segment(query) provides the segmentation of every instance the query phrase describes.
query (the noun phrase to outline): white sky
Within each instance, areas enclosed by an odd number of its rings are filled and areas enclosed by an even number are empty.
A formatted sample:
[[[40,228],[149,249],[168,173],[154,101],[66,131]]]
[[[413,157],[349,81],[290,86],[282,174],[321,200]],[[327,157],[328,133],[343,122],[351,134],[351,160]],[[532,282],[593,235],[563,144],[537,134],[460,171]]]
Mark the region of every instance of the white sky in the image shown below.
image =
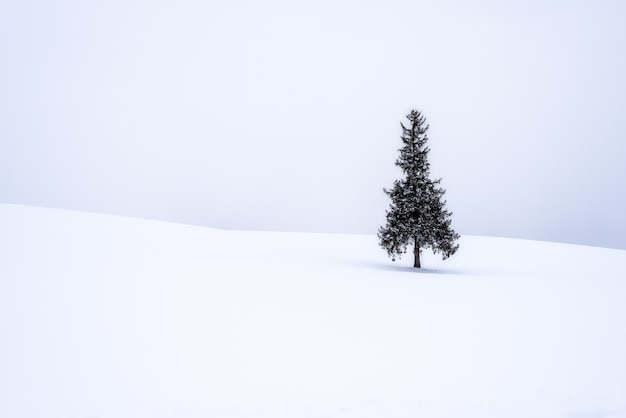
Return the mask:
[[[399,123],[413,106],[423,111],[429,121],[432,173],[442,178],[455,229],[460,233],[519,237],[626,248],[626,124],[626,3],[619,1],[320,1],[297,4],[290,1],[44,1],[0,1],[0,201],[113,213],[227,228],[372,233],[383,223],[388,200],[382,192],[399,174],[393,163],[400,143]]]

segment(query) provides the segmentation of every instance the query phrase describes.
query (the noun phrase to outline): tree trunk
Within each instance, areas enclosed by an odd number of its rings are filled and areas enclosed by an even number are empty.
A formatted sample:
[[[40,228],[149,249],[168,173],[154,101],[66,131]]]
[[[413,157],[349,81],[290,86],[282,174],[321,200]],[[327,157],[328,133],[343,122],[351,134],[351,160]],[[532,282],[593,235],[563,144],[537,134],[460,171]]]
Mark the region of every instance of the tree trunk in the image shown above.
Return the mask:
[[[414,268],[421,268],[420,257],[420,250],[419,243],[416,239],[414,242]]]

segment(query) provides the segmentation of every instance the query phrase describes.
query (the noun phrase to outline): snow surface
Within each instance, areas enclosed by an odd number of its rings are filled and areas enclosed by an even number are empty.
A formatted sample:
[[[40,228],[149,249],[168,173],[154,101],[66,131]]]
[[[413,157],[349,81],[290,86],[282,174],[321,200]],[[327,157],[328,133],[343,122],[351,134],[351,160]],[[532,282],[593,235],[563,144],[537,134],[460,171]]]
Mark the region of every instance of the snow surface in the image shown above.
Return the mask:
[[[77,417],[412,417],[626,417],[626,251],[522,240],[463,236],[459,253],[445,262],[426,252],[421,271],[412,270],[410,256],[395,264],[388,260],[373,236],[230,231],[95,214],[0,204],[0,416],[7,418]]]

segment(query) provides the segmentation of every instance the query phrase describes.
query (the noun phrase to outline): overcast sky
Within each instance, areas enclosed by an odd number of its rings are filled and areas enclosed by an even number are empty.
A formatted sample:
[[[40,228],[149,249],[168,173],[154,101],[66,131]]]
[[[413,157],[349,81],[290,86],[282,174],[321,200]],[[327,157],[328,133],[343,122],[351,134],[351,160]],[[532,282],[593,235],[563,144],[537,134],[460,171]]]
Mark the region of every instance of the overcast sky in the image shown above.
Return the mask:
[[[400,122],[413,107],[422,111],[430,124],[431,171],[442,179],[455,230],[463,234],[495,235],[626,248],[626,1],[339,1],[132,1],[4,1],[0,3],[0,202],[39,205],[160,219],[223,228],[363,233],[374,234],[383,222],[388,199],[381,191],[400,175],[394,164],[400,142]]]

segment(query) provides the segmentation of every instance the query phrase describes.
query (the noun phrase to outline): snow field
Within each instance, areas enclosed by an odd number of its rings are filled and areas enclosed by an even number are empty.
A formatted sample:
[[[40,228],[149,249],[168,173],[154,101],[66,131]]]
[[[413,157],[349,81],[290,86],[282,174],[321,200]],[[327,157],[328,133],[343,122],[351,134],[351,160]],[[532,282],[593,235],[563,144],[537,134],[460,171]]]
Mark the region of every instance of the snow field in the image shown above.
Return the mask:
[[[510,239],[464,236],[458,253],[446,262],[426,252],[422,271],[413,271],[409,255],[399,263],[389,262],[374,236],[228,231],[113,216],[0,204],[0,417],[442,417],[626,417],[626,251]]]

